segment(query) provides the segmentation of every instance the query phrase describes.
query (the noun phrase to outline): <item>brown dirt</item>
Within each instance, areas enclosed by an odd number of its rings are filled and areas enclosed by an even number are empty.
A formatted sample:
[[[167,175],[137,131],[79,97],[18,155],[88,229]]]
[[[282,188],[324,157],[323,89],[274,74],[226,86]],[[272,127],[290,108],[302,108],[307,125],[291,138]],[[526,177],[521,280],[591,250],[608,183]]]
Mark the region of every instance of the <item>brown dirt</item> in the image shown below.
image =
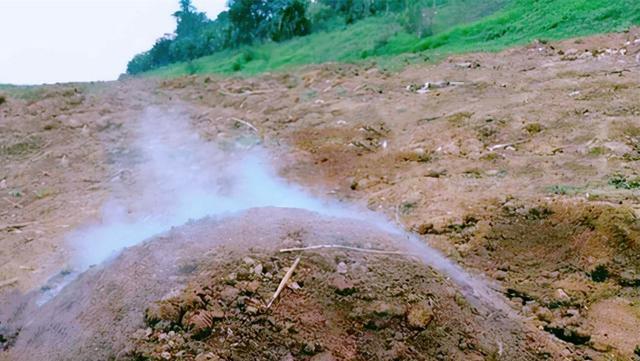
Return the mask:
[[[281,175],[318,195],[360,204],[391,217],[468,269],[496,280],[528,327],[539,327],[579,346],[555,340],[566,351],[558,358],[631,359],[638,334],[624,330],[640,329],[638,310],[640,278],[637,163],[640,159],[640,69],[635,59],[638,50],[628,43],[640,37],[638,30],[550,44],[537,43],[496,54],[469,54],[451,58],[439,64],[410,67],[399,73],[386,73],[374,68],[334,64],[246,79],[207,77],[189,77],[167,80],[137,80],[105,84],[49,86],[19,97],[8,94],[0,109],[0,236],[0,283],[3,297],[16,290],[25,291],[38,287],[67,264],[70,255],[64,240],[71,230],[100,218],[100,208],[117,184],[130,181],[118,166],[130,158],[131,124],[147,106],[154,105],[166,110],[181,106],[203,138],[220,143],[252,131],[237,118],[254,125],[263,144],[271,153]],[[307,290],[289,293],[283,302],[303,301],[305,294],[320,297],[326,307],[331,292]],[[464,82],[421,94],[412,91],[414,85],[441,80]],[[194,286],[216,288],[215,280],[194,277]],[[240,264],[230,260],[210,267],[228,272]],[[466,60],[478,63],[481,67],[469,69],[456,65]],[[164,294],[145,295],[146,306]],[[319,269],[325,260],[313,260],[307,267]],[[339,310],[324,307],[328,320]],[[392,326],[403,332],[405,326],[400,319]],[[267,260],[274,254],[267,252],[254,257]],[[348,300],[349,307],[358,307],[360,300]],[[411,274],[419,271],[416,265],[407,265]],[[382,277],[371,281],[383,284],[390,281]],[[413,340],[400,339],[409,349]],[[425,285],[413,285],[418,294]],[[143,317],[133,310],[130,317]],[[355,275],[363,280],[373,276]]]
[[[320,251],[305,253],[293,278],[300,289],[285,291],[269,311],[262,306],[271,296],[295,255],[277,253],[280,247],[303,247],[318,244],[369,245],[377,249],[403,249],[405,240],[366,222],[322,217],[310,212],[293,209],[255,209],[230,218],[199,221],[173,230],[126,251],[114,261],[90,269],[68,286],[54,299],[40,308],[28,304],[20,306],[9,324],[19,334],[3,356],[11,360],[163,359],[163,351],[178,359],[192,360],[198,355],[213,352],[225,359],[281,359],[291,353],[296,359],[308,359],[315,354],[330,352],[339,359],[447,359],[482,359],[501,356],[516,360],[533,360],[545,355],[552,358],[557,350],[533,329],[527,330],[504,314],[483,314],[472,307],[449,281],[420,262],[398,256],[377,255],[348,251]],[[344,275],[336,270],[341,261],[348,267]],[[201,314],[212,311],[209,319],[192,319]],[[145,319],[149,329],[143,324],[143,311],[146,307]]]

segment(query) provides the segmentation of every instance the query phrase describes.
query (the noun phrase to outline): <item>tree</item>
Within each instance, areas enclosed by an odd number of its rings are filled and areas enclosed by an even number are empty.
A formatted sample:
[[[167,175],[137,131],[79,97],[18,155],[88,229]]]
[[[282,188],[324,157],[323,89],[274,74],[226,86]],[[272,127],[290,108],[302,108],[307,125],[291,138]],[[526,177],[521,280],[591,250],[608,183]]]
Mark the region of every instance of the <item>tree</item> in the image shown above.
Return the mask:
[[[251,43],[257,40],[267,38],[269,31],[269,21],[273,18],[272,5],[269,0],[229,0],[229,19],[232,25],[232,35],[234,42],[238,45]]]
[[[180,10],[174,13],[173,15],[176,19],[177,24],[175,32],[177,38],[197,36],[204,28],[209,21],[205,14],[197,11],[195,7],[192,4],[191,0],[180,0]]]
[[[306,16],[306,4],[299,0],[286,1],[287,2],[278,12],[273,22],[271,37],[274,41],[282,41],[297,36],[301,36],[309,34],[311,30],[311,25],[310,21]]]

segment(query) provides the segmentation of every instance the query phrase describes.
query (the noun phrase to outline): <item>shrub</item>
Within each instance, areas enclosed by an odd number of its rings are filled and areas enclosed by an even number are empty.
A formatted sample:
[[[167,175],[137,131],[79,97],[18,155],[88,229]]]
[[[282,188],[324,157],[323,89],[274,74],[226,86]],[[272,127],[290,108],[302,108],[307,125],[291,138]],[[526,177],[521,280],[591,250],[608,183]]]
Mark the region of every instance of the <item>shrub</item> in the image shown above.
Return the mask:
[[[598,265],[591,273],[591,277],[594,282],[602,282],[606,281],[609,276],[609,272],[605,265]]]

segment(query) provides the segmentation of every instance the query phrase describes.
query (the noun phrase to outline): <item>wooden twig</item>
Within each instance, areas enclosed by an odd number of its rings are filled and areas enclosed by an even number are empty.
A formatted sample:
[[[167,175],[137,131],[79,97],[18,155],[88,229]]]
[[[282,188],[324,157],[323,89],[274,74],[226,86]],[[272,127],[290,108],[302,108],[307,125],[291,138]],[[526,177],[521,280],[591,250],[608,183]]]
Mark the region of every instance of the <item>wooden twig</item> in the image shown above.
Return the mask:
[[[373,249],[369,249],[338,245],[318,245],[314,246],[295,248],[281,249],[280,251],[281,253],[313,250],[324,249],[340,249],[360,252],[377,254],[396,255],[414,255],[409,253],[398,251],[388,251]]]
[[[0,225],[0,231],[16,229],[18,229],[26,227],[35,223],[36,222],[26,222],[22,223],[10,224],[4,225]]]
[[[276,291],[267,305],[266,308],[269,309],[273,303],[277,298],[282,291],[293,274],[294,271],[300,261],[301,257],[299,256],[298,256],[283,278],[278,287]]]
[[[262,89],[250,91],[244,91],[240,93],[236,93],[230,92],[223,88],[218,91],[223,95],[230,96],[248,96],[253,95],[266,94],[271,93],[275,91],[285,91],[282,89]]]
[[[232,120],[242,124],[248,127],[257,133],[259,133],[259,130],[252,124],[248,122],[238,118],[232,117],[233,118],[229,118]]]
[[[8,280],[0,282],[0,288],[4,288],[5,287],[10,286],[18,282],[18,278],[13,278]]]
[[[512,143],[507,143],[494,145],[488,148],[489,151],[494,151],[503,148],[513,147],[527,142],[527,140],[523,140]]]

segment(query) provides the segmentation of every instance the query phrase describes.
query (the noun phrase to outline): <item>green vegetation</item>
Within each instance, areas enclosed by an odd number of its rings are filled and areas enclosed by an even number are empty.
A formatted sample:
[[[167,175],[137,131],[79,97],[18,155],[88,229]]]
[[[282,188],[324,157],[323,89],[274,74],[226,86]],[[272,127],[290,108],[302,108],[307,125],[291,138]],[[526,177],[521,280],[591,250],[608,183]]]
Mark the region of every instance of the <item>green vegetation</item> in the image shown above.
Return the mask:
[[[551,185],[553,186],[547,187],[547,192],[550,193],[557,195],[574,195],[582,193],[585,189],[584,187],[581,187],[569,185]]]
[[[625,176],[620,174],[615,174],[610,178],[608,183],[618,189],[636,189],[640,188],[640,178],[637,177],[633,179],[629,179]]]
[[[409,9],[371,12],[360,16],[347,15],[338,8],[325,7],[319,10],[307,7],[306,17],[311,21],[312,34],[280,42],[263,39],[216,51],[212,55],[162,67],[146,73],[155,76],[177,76],[189,74],[211,73],[251,75],[262,72],[333,61],[350,63],[363,61],[376,62],[381,68],[396,69],[406,64],[437,59],[450,54],[471,51],[497,51],[513,45],[524,44],[536,39],[554,40],[622,30],[640,22],[640,2],[633,0],[514,0],[506,1],[461,0],[439,1],[436,14],[423,20],[422,26],[417,27]],[[423,7],[433,2],[424,0]],[[328,2],[314,3],[322,5]]]
[[[192,5],[190,0],[180,0],[180,10],[174,13],[177,24],[175,33],[159,39],[149,51],[136,55],[127,66],[128,74],[136,74],[183,61],[178,74],[208,72],[211,67],[194,60],[205,55],[214,55],[213,62],[226,64],[213,65],[214,71],[237,72],[245,70],[244,64],[254,59],[263,60],[264,56],[244,59],[248,46],[251,53],[268,54],[266,68],[260,71],[275,69],[282,65],[286,66],[320,62],[329,60],[354,61],[373,56],[387,44],[387,39],[401,35],[394,39],[399,47],[394,53],[406,52],[407,46],[414,46],[417,39],[440,33],[460,23],[476,20],[501,8],[509,0],[316,0],[229,0],[229,9],[213,20],[208,19]],[[279,43],[288,48],[303,47],[303,62],[297,56],[290,60],[288,54],[270,54]],[[334,42],[332,33],[338,33],[338,42]],[[348,46],[344,51],[338,50],[337,46]],[[363,26],[358,25],[369,20],[373,20]],[[235,58],[232,62],[227,61],[228,57]],[[308,37],[309,33],[320,36]],[[290,44],[283,44],[293,38]],[[405,44],[405,36],[410,42]],[[275,63],[270,62],[275,57]]]

